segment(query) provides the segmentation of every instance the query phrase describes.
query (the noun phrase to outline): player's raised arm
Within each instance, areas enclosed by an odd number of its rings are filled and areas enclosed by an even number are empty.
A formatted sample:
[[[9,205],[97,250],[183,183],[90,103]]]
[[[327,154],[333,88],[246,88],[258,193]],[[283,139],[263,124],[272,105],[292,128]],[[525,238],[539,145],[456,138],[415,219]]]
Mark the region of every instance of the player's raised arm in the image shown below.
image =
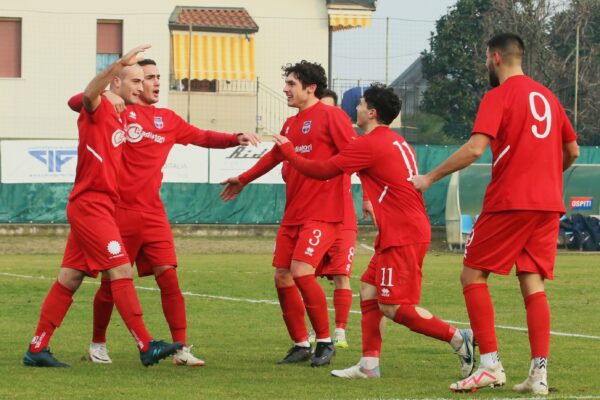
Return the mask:
[[[102,92],[110,82],[113,77],[121,72],[125,67],[135,65],[138,61],[138,54],[144,51],[151,47],[150,45],[140,45],[129,52],[102,71],[95,76],[85,89],[83,97],[83,107],[89,112],[94,112],[98,107],[101,101],[101,97]]]

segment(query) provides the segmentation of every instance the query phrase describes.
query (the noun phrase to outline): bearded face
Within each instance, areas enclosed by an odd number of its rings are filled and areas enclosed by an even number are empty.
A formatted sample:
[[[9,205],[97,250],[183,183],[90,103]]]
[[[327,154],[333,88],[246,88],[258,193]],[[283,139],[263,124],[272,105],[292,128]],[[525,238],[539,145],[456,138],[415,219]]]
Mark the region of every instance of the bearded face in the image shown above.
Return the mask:
[[[486,67],[488,71],[488,75],[490,84],[492,88],[494,88],[500,85],[500,82],[496,71],[495,68],[493,57],[493,53],[491,53],[488,48],[486,55]]]
[[[488,72],[489,82],[492,88],[494,88],[500,85],[500,82],[496,72],[495,71],[492,65],[492,69],[488,67]]]

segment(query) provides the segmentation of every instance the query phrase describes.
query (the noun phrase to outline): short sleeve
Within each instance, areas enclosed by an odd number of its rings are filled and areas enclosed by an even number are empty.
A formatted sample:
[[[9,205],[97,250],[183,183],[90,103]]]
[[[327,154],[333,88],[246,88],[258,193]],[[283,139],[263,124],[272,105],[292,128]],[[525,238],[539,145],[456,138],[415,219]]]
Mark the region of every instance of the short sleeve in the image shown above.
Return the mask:
[[[472,130],[472,134],[486,134],[492,138],[496,138],[500,128],[504,111],[504,107],[500,90],[495,89],[486,93],[479,106],[476,118]]]

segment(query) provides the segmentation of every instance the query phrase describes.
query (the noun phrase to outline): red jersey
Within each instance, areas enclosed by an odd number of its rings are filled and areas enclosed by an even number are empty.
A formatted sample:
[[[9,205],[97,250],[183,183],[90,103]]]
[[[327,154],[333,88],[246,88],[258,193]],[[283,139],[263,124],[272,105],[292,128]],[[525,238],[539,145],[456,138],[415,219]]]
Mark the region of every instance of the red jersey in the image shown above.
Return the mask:
[[[314,160],[325,160],[340,152],[356,135],[349,118],[345,112],[339,108],[326,105],[319,101],[314,105],[287,119],[282,128],[281,135],[288,137],[295,146],[295,151],[299,156]],[[339,176],[325,181],[321,181],[306,177],[294,168],[289,168],[286,174],[286,205],[281,225],[301,225],[310,220],[315,220],[334,223],[344,221],[344,179],[350,179]]]
[[[517,75],[509,78],[500,85],[486,93],[480,105],[472,132],[486,134],[492,138],[491,149],[493,154],[492,177],[484,198],[483,211],[488,212],[511,210],[533,210],[565,212],[562,195],[563,183],[563,143],[576,141],[576,134],[560,102],[547,88],[524,75]]]
[[[99,106],[93,113],[89,113],[83,108],[78,119],[79,140],[78,147],[78,155],[75,180],[74,185],[69,197],[70,202],[86,192],[93,192],[107,195],[112,202],[117,202],[119,197],[117,187],[117,180],[121,166],[121,160],[122,144],[126,142],[124,130],[124,119],[116,113],[114,106],[103,95]]]
[[[186,122],[174,112],[168,109],[151,106],[132,105],[127,107],[126,112],[128,122],[126,130],[127,144],[123,151],[123,171],[119,179],[120,207],[148,212],[164,212],[164,206],[160,198],[159,192],[163,177],[162,170],[171,149],[175,143],[185,145],[192,144],[205,147],[224,148],[238,145],[237,135],[202,130]]]
[[[369,133],[354,140],[339,154],[331,159],[333,164],[348,174],[359,171],[363,187],[372,203],[375,215],[379,228],[379,235],[376,241],[376,248],[383,250],[390,247],[422,243],[429,243],[431,239],[430,225],[422,196],[407,179],[418,173],[415,151],[401,136],[385,126],[379,126]]]

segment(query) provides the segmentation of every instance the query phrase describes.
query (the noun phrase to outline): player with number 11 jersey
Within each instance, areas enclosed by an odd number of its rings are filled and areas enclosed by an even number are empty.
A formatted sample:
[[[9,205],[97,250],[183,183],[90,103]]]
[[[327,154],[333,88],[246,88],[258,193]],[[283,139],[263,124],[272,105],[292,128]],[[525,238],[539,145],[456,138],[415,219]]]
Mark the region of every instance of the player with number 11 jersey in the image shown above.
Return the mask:
[[[379,231],[375,246],[376,252],[361,279],[361,300],[363,347],[363,355],[358,364],[347,369],[331,371],[332,375],[344,378],[376,378],[380,376],[379,363],[382,340],[380,325],[383,315],[415,332],[449,343],[458,355],[461,362],[461,376],[467,376],[473,368],[473,337],[470,330],[460,330],[434,316],[430,312],[419,306],[421,290],[423,261],[431,239],[430,225],[422,196],[414,187],[410,180],[418,173],[415,151],[405,140],[388,126],[399,114],[401,102],[392,89],[380,84],[374,84],[366,91],[357,108],[357,120],[360,127],[366,134],[349,143],[340,153],[325,161],[310,160],[299,154],[292,143],[285,136],[275,135],[274,139],[285,158],[301,173],[313,178],[324,180],[343,174],[360,173],[363,188],[371,200]]]

